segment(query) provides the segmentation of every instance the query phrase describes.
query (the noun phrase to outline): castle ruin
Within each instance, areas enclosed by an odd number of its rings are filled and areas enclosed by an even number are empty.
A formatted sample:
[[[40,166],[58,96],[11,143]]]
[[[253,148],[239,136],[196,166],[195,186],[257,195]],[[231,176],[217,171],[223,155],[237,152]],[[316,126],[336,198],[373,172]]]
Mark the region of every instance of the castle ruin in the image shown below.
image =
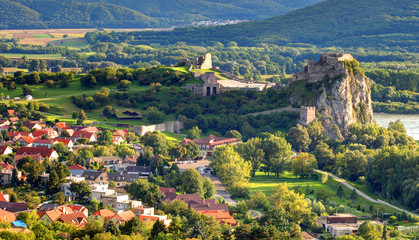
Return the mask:
[[[307,126],[311,123],[316,119],[316,108],[311,106],[302,106],[300,109],[300,115],[299,124],[303,126]]]
[[[308,61],[308,65],[304,67],[303,71],[294,74],[292,78],[288,82],[288,86],[296,81],[304,80],[308,80],[309,83],[320,81],[327,75],[332,78],[339,74],[344,75],[346,71],[344,64],[345,59],[350,61],[354,59],[351,54],[333,53],[325,53],[327,54],[322,54],[320,59],[315,64],[312,57]]]
[[[190,70],[195,69],[211,69],[213,68],[212,63],[212,57],[211,53],[208,53],[204,55],[206,56],[201,56],[197,58],[194,60],[190,60],[186,58],[180,60],[178,64],[180,65],[189,66],[190,68]]]

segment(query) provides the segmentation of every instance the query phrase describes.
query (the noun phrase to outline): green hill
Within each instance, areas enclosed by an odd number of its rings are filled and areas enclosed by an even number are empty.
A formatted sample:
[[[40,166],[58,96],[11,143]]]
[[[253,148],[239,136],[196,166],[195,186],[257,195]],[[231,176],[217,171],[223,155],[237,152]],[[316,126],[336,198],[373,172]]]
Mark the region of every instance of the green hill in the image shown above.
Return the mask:
[[[181,24],[189,24],[194,21],[209,20],[245,19],[249,20],[264,19],[286,13],[295,9],[319,2],[320,0],[263,0],[259,1],[249,0],[235,0],[231,1],[223,0],[186,0],[182,1],[162,0],[144,0],[140,1],[134,0],[124,0],[118,1],[108,0],[0,0],[0,29],[25,28],[72,28],[95,27],[128,28],[153,27],[168,27]]]
[[[21,28],[21,26],[26,26],[26,28],[43,28],[47,26],[40,20],[40,14],[33,10],[18,3],[16,3],[6,0],[0,0],[0,29],[9,28]]]
[[[419,0],[345,0],[328,0],[323,2],[288,13],[284,15],[261,21],[256,21],[233,25],[212,27],[175,29],[175,31],[158,33],[151,32],[137,33],[130,33],[136,37],[134,41],[141,43],[153,43],[157,42],[163,44],[179,42],[185,42],[191,44],[208,44],[214,42],[224,42],[235,41],[244,46],[254,45],[258,43],[272,43],[281,45],[294,42],[328,46],[332,45],[339,46],[378,46],[382,45],[393,46],[411,47],[416,49],[419,31]]]

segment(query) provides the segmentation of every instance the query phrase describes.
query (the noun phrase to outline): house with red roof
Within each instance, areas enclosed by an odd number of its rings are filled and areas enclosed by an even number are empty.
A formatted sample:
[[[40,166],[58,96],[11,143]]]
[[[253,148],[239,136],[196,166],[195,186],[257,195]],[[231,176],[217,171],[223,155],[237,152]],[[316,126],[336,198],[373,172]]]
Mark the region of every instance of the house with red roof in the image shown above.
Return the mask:
[[[52,140],[48,139],[44,139],[40,138],[42,139],[37,139],[33,141],[32,146],[35,147],[43,147],[52,148],[54,143]]]
[[[2,162],[0,162],[0,165],[1,169],[6,169],[13,170],[14,168],[14,166],[8,163]]]
[[[74,144],[72,140],[71,139],[61,138],[55,138],[53,139],[54,143],[55,144],[59,142],[63,143],[64,145],[65,146],[70,149],[72,148]]]
[[[15,110],[11,109],[10,109],[5,112],[5,116],[9,117],[16,116],[17,116]]]
[[[98,128],[94,127],[85,127],[81,129],[78,131],[86,132],[95,133],[99,133],[100,131]]]
[[[13,151],[11,147],[7,146],[0,146],[0,155],[7,155],[13,153]]]
[[[88,221],[88,217],[86,216],[81,212],[73,212],[75,213],[66,214],[62,214],[56,221],[69,224],[72,224],[79,228],[82,228]]]
[[[24,154],[20,155],[19,154],[15,154],[14,158],[16,165],[22,158],[27,157],[29,157],[38,161],[38,163],[42,163],[44,160],[40,154],[32,154],[28,155]]]
[[[117,135],[113,135],[112,138],[112,142],[115,144],[119,145],[126,140],[122,137]]]
[[[53,160],[57,160],[59,156],[58,155],[56,151],[54,149],[42,147],[22,147],[18,149],[15,156],[18,155],[28,155],[26,156],[35,155],[40,155],[42,159],[40,160],[43,160],[47,158],[52,161]]]
[[[44,129],[40,129],[36,130],[32,133],[35,138],[41,138],[42,136],[46,135],[50,138],[54,138],[58,137],[58,135],[57,131],[52,128],[48,128]]]
[[[2,127],[7,126],[7,128],[10,124],[10,121],[6,119],[1,119],[0,122],[0,127]]]
[[[172,219],[168,219],[167,216],[168,215],[147,215],[143,214],[139,216],[140,221],[143,222],[149,222],[153,224],[159,220],[159,221],[164,223],[166,227],[169,227],[172,221]]]
[[[6,199],[6,197],[2,194],[4,193],[0,192],[0,201],[4,202],[8,202],[10,200]],[[8,196],[7,197],[8,199]]]
[[[85,138],[89,140],[89,142],[93,142],[97,141],[97,134],[93,132],[81,131],[76,131],[78,132],[74,132],[74,134],[72,136],[76,141],[81,138]]]
[[[9,120],[11,123],[15,124],[19,123],[20,119],[17,117],[10,117]]]
[[[55,124],[53,128],[59,132],[60,132],[61,134],[62,130],[70,128],[69,127],[69,125],[65,122],[59,122],[55,123]]]
[[[33,136],[31,132],[22,132],[10,131],[8,132],[10,140],[12,140],[14,142],[18,141],[22,136],[28,137],[32,137],[33,139]]]
[[[113,136],[120,136],[124,138],[125,140],[125,137],[128,133],[128,129],[123,129],[119,130],[114,130],[112,133]]]
[[[218,137],[214,135],[209,135],[208,137],[200,139],[196,138],[192,140],[188,139],[184,139],[180,144],[181,145],[185,145],[191,142],[193,142],[198,145],[202,157],[211,157],[216,148],[222,146],[230,144],[236,144],[241,143],[241,140],[239,140],[235,138],[222,137]]]
[[[37,121],[30,121],[26,122],[22,125],[25,127],[29,129],[30,130],[34,129],[36,130],[41,129],[43,128],[41,124]]]
[[[111,219],[115,214],[114,212],[108,209],[103,209],[99,210],[92,214],[93,215],[102,217],[106,219]]]
[[[203,214],[207,216],[213,217],[218,223],[223,224],[225,223],[232,226],[237,226],[238,224],[236,220],[231,216],[229,212],[225,212],[221,210],[208,210],[206,211],[196,211],[199,213]]]
[[[23,136],[19,138],[16,142],[19,142],[21,146],[27,147],[31,147],[33,146],[34,138],[30,137]]]
[[[16,217],[14,213],[8,211],[2,210],[0,208],[0,221],[3,222],[8,222],[10,223],[16,220]]]
[[[121,224],[128,221],[137,216],[130,210],[122,212],[116,214],[109,219],[117,224]]]

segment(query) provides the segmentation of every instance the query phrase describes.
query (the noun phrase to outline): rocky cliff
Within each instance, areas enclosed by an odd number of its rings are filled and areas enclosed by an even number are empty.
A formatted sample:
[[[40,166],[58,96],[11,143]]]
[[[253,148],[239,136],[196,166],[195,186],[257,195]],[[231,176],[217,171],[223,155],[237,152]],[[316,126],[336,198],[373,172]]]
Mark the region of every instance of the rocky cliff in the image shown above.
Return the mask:
[[[356,122],[364,124],[373,122],[373,116],[370,85],[369,81],[365,76],[357,61],[349,54],[334,54],[328,53],[322,55],[319,61],[315,63],[310,59],[307,65],[302,72],[295,74],[288,84],[289,98],[293,104],[309,106],[315,106],[317,115],[320,119],[329,137],[333,139],[343,139],[348,133],[348,126]]]

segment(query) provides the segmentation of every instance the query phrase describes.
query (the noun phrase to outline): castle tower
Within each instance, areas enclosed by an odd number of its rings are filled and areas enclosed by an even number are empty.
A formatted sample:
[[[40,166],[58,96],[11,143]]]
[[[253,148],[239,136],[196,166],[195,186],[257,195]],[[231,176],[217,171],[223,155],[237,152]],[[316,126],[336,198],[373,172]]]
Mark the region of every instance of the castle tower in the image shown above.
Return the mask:
[[[303,126],[307,126],[308,125],[316,119],[316,109],[317,108],[313,107],[302,106],[300,109],[300,115],[299,124]]]

